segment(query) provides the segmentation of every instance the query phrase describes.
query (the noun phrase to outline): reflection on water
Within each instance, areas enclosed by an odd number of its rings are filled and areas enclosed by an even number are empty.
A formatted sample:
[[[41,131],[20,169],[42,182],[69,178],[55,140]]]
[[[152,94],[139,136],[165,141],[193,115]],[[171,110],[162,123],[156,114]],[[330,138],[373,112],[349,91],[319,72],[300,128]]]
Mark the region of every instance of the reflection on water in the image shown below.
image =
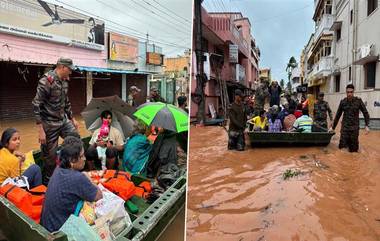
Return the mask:
[[[360,135],[361,152],[352,154],[337,148],[338,136],[334,137],[331,144],[327,147],[291,148],[248,148],[246,152],[227,151],[227,133],[220,127],[191,128],[190,147],[187,228],[187,240],[252,240],[256,241],[273,240],[332,240],[336,241],[351,240],[380,240],[380,202],[378,196],[380,189],[380,154],[378,150],[380,143],[380,132],[372,132],[368,135]],[[301,174],[287,180],[283,180],[283,174],[287,169],[298,170]]]

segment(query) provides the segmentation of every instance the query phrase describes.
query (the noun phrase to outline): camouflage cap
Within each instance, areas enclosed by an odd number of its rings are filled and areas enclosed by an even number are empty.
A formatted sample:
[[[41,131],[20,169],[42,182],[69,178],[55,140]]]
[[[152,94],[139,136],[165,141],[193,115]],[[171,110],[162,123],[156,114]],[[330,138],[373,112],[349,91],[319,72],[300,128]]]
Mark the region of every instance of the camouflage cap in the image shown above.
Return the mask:
[[[76,69],[75,68],[75,65],[74,67],[72,59],[68,58],[62,58],[62,57],[58,59],[57,64],[58,65],[63,65],[71,69],[72,70]]]

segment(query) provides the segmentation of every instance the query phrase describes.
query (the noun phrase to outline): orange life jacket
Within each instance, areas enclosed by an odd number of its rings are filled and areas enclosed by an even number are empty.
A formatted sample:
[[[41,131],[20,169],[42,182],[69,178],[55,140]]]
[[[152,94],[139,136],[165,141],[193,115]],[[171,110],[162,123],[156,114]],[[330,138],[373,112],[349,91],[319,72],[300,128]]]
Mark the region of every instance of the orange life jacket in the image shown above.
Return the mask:
[[[147,197],[150,192],[151,194],[152,189],[151,185],[149,181],[145,181],[141,182],[137,187],[136,185],[135,195],[142,198],[146,198]]]
[[[103,186],[120,197],[124,200],[126,201],[130,199],[135,193],[135,188],[136,190],[134,183],[130,181],[126,178],[124,177],[120,177],[118,178],[112,178],[102,184]]]
[[[40,218],[42,210],[42,205],[44,198],[44,194],[46,191],[46,187],[41,185],[35,188],[30,190],[31,192],[11,184],[8,184],[0,188],[0,195],[2,195],[10,201],[26,215],[38,223],[40,222]]]

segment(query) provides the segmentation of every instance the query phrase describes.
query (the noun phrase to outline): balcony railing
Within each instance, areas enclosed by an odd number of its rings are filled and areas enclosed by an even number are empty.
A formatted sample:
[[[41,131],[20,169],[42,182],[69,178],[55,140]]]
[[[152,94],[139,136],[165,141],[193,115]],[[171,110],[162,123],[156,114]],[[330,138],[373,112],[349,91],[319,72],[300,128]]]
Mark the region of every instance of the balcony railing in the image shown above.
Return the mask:
[[[323,77],[327,76],[331,74],[333,70],[333,56],[329,56],[325,57],[322,57],[318,63],[317,63],[313,66],[313,70],[307,75],[312,76],[319,77]]]
[[[330,14],[324,14],[321,20],[317,26],[316,25],[315,39],[318,39],[322,33],[332,33],[332,31],[330,31],[330,29],[334,21],[334,16]]]

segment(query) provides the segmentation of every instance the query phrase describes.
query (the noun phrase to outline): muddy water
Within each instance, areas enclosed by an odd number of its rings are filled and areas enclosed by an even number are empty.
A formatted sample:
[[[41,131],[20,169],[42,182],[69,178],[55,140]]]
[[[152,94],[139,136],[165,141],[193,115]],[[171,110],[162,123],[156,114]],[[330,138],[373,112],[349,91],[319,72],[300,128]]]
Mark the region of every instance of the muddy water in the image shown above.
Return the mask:
[[[363,241],[371,241],[380,240],[380,132],[373,131],[368,135],[360,134],[360,153],[353,154],[337,148],[339,138],[336,134],[328,147],[292,148],[248,148],[246,152],[227,151],[227,134],[221,127],[210,127],[196,128],[191,128],[190,147],[187,228],[187,240],[232,240],[275,241],[286,240],[299,241],[304,240],[313,241],[321,240],[344,241],[352,240]],[[286,180],[283,179],[283,174],[287,169],[297,170],[302,174]]]
[[[21,144],[20,151],[25,152],[32,150],[39,150],[38,135],[38,130],[33,120],[17,120],[15,121],[0,121],[0,135],[6,128],[10,127],[14,127],[20,131],[21,137]],[[184,241],[185,223],[185,212],[183,208],[173,221],[173,223],[169,226],[158,240],[161,241]],[[86,137],[92,134],[86,130],[83,119],[79,116],[75,116],[76,119],[79,123],[79,132],[82,137]],[[0,239],[3,238],[0,229]],[[62,142],[61,138],[59,142]]]
[[[6,128],[10,127],[14,127],[20,132],[21,138],[21,144],[20,151],[25,152],[32,150],[36,150],[40,148],[40,146],[38,140],[38,130],[37,126],[34,121],[35,120],[15,120],[13,121],[0,121],[0,132],[2,133]],[[83,137],[85,137],[91,135],[91,133],[87,131],[86,127],[85,129],[85,124],[81,116],[77,116],[75,117],[78,122],[79,126],[79,134]],[[62,139],[60,138],[59,142],[61,143]]]

